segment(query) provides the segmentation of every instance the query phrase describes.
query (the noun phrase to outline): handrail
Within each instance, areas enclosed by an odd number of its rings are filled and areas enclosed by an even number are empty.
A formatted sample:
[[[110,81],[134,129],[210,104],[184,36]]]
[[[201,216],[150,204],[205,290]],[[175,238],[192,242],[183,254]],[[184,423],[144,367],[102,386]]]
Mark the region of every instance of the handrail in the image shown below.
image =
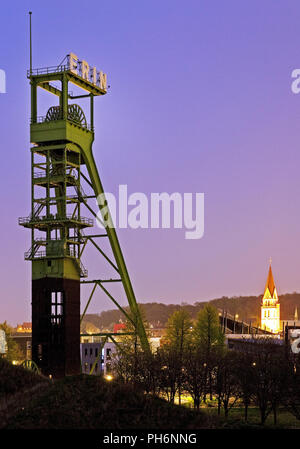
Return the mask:
[[[78,180],[78,176],[74,176],[74,174],[72,174],[64,172],[60,173],[56,171],[51,170],[49,174],[49,177],[53,178],[55,177],[59,177],[63,176],[64,177],[73,178],[77,181]],[[41,171],[37,172],[34,172],[33,176],[35,180],[36,179],[47,178],[47,174],[46,171]]]
[[[87,277],[88,275],[88,271],[84,266],[81,261],[80,259],[79,261],[80,269],[80,273],[81,277]]]
[[[80,277],[88,277],[88,271],[84,266],[81,261],[77,256],[75,251],[71,248],[63,249],[60,248],[60,250],[51,252],[52,251],[38,251],[34,253],[30,250],[24,253],[24,260],[33,259],[52,258],[59,257],[57,258],[68,257],[72,257],[78,263],[78,267],[80,272]]]
[[[34,124],[49,123],[61,120],[63,120],[63,118],[62,117],[58,117],[55,121],[53,118],[50,122],[50,120],[46,120],[46,116],[38,116],[37,115],[36,120],[30,119],[30,124]],[[86,129],[89,131],[93,132],[93,127],[89,124],[87,122],[86,126],[84,126],[76,121],[71,119],[72,118],[66,118],[66,120],[74,125],[80,127],[78,128]]]
[[[93,219],[84,217],[73,216],[72,214],[66,214],[65,216],[61,217],[57,215],[55,216],[41,216],[43,217],[38,216],[30,217],[32,216],[26,217],[19,217],[18,222],[20,225],[25,224],[33,223],[48,222],[57,221],[55,222],[66,221],[76,221],[92,226],[93,224]]]
[[[64,72],[70,70],[70,65],[69,64],[65,65],[52,66],[28,70],[27,71],[27,77],[34,75],[48,74],[53,73],[59,73]]]

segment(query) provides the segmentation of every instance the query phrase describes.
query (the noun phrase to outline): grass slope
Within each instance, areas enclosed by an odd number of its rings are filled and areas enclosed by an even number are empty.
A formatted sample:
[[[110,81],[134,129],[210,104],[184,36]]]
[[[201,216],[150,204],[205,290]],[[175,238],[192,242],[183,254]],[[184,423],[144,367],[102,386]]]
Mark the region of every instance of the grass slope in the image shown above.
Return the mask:
[[[31,388],[38,384],[49,381],[46,378],[27,370],[20,366],[15,366],[10,363],[4,359],[0,357],[0,400],[4,398],[8,397],[20,392]]]
[[[113,382],[108,382],[98,377],[79,375],[65,378],[56,382],[32,400],[30,404],[10,419],[6,427],[10,429],[140,429],[153,428],[162,429],[189,429],[214,427],[215,418],[208,417],[204,412],[197,413],[182,406],[172,405],[161,399],[148,397],[140,391],[136,390],[133,386],[120,384]]]

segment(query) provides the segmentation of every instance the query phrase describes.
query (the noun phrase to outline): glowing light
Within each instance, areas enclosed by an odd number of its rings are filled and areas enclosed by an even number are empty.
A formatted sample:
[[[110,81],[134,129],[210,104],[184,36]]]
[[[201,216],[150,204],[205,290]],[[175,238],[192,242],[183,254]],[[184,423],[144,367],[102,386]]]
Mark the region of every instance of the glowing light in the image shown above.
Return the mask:
[[[108,375],[105,376],[105,379],[108,381],[112,381],[113,380],[113,376],[108,374]]]

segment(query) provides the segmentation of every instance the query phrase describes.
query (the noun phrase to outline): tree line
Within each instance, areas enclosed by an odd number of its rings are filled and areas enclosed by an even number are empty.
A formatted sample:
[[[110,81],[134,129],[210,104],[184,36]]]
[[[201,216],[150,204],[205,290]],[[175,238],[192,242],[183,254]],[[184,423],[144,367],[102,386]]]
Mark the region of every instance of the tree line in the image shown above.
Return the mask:
[[[259,408],[261,423],[264,424],[269,415],[273,414],[274,424],[276,424],[279,407],[283,407],[300,420],[300,356],[291,353],[289,349],[278,340],[268,338],[258,339],[252,344],[245,345],[242,351],[228,349],[219,322],[218,310],[207,304],[198,314],[197,319],[193,322],[186,310],[175,311],[168,320],[164,344],[155,352],[142,352],[135,336],[129,336],[120,344],[114,359],[113,368],[119,380],[126,383],[130,382],[143,389],[147,394],[163,396],[170,402],[174,403],[176,396],[180,404],[183,393],[191,396],[195,410],[199,410],[201,406],[216,403],[219,416],[222,409],[226,419],[233,408],[238,405],[244,407],[244,420],[248,421],[248,412],[250,405]]]
[[[4,331],[5,332],[7,348],[7,352],[5,355],[6,360],[10,362],[14,360],[20,360],[24,359],[25,356],[19,346],[15,341],[12,336],[14,332],[14,328],[11,326],[5,321],[2,323],[0,323],[0,329]]]
[[[151,302],[139,304],[139,307],[143,312],[147,318],[147,322],[157,328],[166,326],[168,319],[175,311],[185,310],[190,314],[191,318],[195,320],[199,311],[208,305],[210,305],[220,310],[227,311],[230,315],[239,315],[239,320],[256,325],[260,319],[261,294],[256,296],[249,296],[223,297],[207,301],[195,302],[194,304],[182,303],[181,305],[175,304],[164,304],[157,302]],[[83,320],[82,327],[82,331],[85,331],[88,326],[92,325],[99,329],[108,329],[112,330],[114,323],[124,319],[124,314],[119,310],[114,310],[102,311],[101,314],[86,314]],[[300,314],[300,293],[293,293],[280,295],[281,311],[281,320],[293,320],[296,308]],[[125,307],[126,312],[130,313],[130,309]]]

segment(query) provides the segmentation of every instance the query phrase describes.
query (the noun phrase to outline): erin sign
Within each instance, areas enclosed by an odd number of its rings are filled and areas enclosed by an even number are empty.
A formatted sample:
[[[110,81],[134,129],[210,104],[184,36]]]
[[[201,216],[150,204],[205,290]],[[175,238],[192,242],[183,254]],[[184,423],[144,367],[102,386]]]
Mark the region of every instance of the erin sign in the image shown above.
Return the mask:
[[[73,53],[69,53],[69,70],[75,74],[80,76],[84,79],[97,86],[101,89],[107,91],[107,75],[101,71],[99,71],[94,67],[90,66],[85,60],[79,61],[78,57]]]

